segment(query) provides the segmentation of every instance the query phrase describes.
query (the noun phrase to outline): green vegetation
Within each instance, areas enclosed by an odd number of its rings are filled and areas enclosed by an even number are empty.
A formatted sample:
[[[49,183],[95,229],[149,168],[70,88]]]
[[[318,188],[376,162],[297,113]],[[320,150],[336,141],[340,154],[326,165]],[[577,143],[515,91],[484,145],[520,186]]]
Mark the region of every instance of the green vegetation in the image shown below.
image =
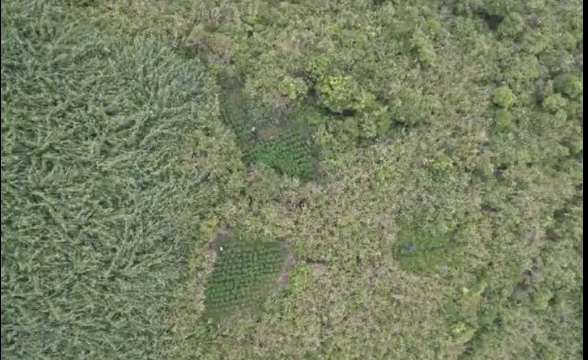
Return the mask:
[[[582,359],[583,352],[583,3],[578,0],[364,0],[350,1],[164,0],[86,1],[9,0],[2,8],[2,355],[10,359],[380,359]]]
[[[204,316],[208,321],[218,321],[238,310],[251,312],[253,308],[269,294],[277,285],[278,276],[284,265],[285,254],[279,243],[270,241],[251,240],[242,235],[238,238],[223,241],[218,247],[218,253],[213,272],[207,282],[207,289],[205,293],[205,300],[206,312]]]
[[[516,98],[512,90],[506,87],[502,87],[495,90],[493,94],[493,100],[494,104],[502,108],[508,108],[512,106],[516,102]]]
[[[194,221],[219,199],[210,186],[202,182],[204,174],[195,174],[193,162],[185,157],[195,150],[193,131],[209,124],[205,114],[200,112],[209,97],[204,89],[208,80],[199,64],[176,55],[170,47],[153,40],[141,40],[111,35],[98,30],[88,21],[41,2],[26,1],[2,4],[2,356],[11,359],[160,359],[170,354],[172,347],[165,314],[185,279],[189,252],[193,250]]]

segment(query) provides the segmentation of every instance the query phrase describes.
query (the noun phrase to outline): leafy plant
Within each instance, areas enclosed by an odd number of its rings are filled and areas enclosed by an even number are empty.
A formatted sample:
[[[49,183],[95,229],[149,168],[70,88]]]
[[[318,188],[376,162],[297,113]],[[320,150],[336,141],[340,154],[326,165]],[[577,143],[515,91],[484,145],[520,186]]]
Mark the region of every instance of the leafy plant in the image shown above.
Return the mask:
[[[291,100],[294,101],[302,99],[308,92],[308,88],[306,84],[303,79],[299,78],[293,78],[289,76],[285,76],[280,83],[279,88],[281,92]]]
[[[513,116],[509,110],[505,109],[499,109],[496,111],[495,118],[495,125],[498,130],[503,132],[507,132],[511,130],[513,125]]]

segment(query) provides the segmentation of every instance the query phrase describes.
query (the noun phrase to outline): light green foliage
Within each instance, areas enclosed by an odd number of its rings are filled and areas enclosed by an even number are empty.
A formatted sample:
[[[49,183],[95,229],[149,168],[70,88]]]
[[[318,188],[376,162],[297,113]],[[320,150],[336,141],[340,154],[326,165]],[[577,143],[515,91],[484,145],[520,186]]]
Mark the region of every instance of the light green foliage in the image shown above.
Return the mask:
[[[392,121],[399,124],[411,126],[420,125],[428,121],[430,112],[428,107],[432,105],[432,102],[429,102],[419,91],[410,89],[402,89],[396,96],[392,102],[390,111]]]
[[[322,54],[316,54],[308,57],[305,61],[304,68],[309,74],[312,80],[316,82],[326,77],[328,73],[331,69],[331,60],[329,57]]]
[[[550,304],[550,302],[553,298],[554,296],[552,292],[548,290],[540,290],[540,291],[534,294],[532,300],[532,306],[534,310],[539,311],[544,311],[548,309]]]
[[[208,212],[220,199],[214,192],[216,180],[203,183],[206,169],[188,160],[195,146],[192,134],[196,129],[211,126],[215,117],[205,111],[209,97],[204,90],[211,82],[196,62],[179,57],[171,48],[156,41],[109,34],[98,30],[104,23],[77,21],[76,16],[46,2],[19,1],[2,3],[2,359],[162,359],[170,356],[172,347],[167,322],[169,305],[182,285],[194,241],[193,236],[199,216]]]
[[[563,50],[572,52],[577,50],[578,42],[576,38],[572,33],[568,32],[564,32],[557,37],[555,41],[556,41],[555,45],[559,48]]]
[[[467,325],[468,324],[462,323],[458,323],[453,326],[452,331],[453,334],[457,339],[459,343],[464,344],[468,343],[471,339],[475,336],[477,329]]]
[[[451,171],[454,167],[454,163],[450,157],[445,154],[441,154],[434,159],[430,165],[430,167],[435,173],[440,174],[445,173]]]
[[[513,125],[513,116],[509,110],[505,109],[499,109],[496,111],[495,118],[495,125],[498,130],[503,132],[507,132],[511,130]]]
[[[575,156],[580,155],[583,153],[583,139],[580,139],[576,138],[571,140],[567,143],[567,146],[571,155]]]
[[[277,286],[278,275],[284,264],[285,254],[280,244],[275,241],[252,239],[240,234],[236,238],[224,240],[218,244],[217,258],[214,269],[207,282],[204,304],[206,308],[203,316],[206,321],[218,322],[236,312],[241,311],[250,312],[260,304]]]
[[[557,350],[552,348],[546,347],[541,350],[540,355],[541,353],[541,359],[546,360],[561,360],[562,358]]]
[[[493,94],[492,99],[495,105],[502,108],[509,108],[516,103],[516,97],[511,89],[507,87],[501,87],[496,89]]]
[[[329,76],[318,81],[317,89],[319,94],[319,104],[333,112],[338,113],[342,113],[347,110],[359,112],[371,106],[375,100],[374,96],[361,89],[357,82],[351,76]]]
[[[500,25],[498,31],[500,35],[505,37],[516,38],[524,32],[525,28],[525,22],[522,16],[518,13],[513,12],[507,15]]]
[[[279,86],[281,92],[291,100],[294,101],[298,100],[304,97],[308,91],[308,88],[306,84],[303,79],[297,78],[293,78],[287,75],[281,82]]]
[[[413,37],[413,45],[416,51],[417,51],[418,57],[422,64],[430,66],[435,64],[437,61],[437,56],[435,50],[431,41],[427,38],[425,34],[421,32],[417,32]]]

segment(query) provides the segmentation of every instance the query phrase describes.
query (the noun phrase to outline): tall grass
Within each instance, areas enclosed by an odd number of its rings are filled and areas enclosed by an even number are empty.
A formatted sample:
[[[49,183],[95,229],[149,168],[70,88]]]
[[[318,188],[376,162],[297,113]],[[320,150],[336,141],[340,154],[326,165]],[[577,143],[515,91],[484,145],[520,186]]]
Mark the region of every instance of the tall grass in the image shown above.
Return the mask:
[[[49,2],[24,0],[2,4],[1,128],[1,259],[2,293],[1,298],[2,358],[10,359],[164,359],[172,347],[165,317],[170,299],[176,294],[186,272],[187,256],[194,243],[191,227],[178,227],[171,218],[183,215],[183,209],[191,208],[194,214],[205,195],[194,177],[194,170],[182,165],[182,157],[190,152],[190,134],[199,124],[197,113],[203,99],[204,79],[200,65],[175,56],[171,49],[148,40],[130,39],[105,33],[74,18],[73,14]]]

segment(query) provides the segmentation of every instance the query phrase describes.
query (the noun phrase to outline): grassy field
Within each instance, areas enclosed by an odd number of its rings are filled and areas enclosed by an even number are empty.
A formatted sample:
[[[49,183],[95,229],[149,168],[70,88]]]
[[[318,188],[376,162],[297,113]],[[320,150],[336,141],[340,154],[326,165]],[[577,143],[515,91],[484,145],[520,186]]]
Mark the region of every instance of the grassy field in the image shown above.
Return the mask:
[[[459,359],[529,359],[562,360],[583,358],[583,2],[575,0],[504,0],[206,1],[69,1],[13,0],[2,4],[2,355],[9,359]]]

